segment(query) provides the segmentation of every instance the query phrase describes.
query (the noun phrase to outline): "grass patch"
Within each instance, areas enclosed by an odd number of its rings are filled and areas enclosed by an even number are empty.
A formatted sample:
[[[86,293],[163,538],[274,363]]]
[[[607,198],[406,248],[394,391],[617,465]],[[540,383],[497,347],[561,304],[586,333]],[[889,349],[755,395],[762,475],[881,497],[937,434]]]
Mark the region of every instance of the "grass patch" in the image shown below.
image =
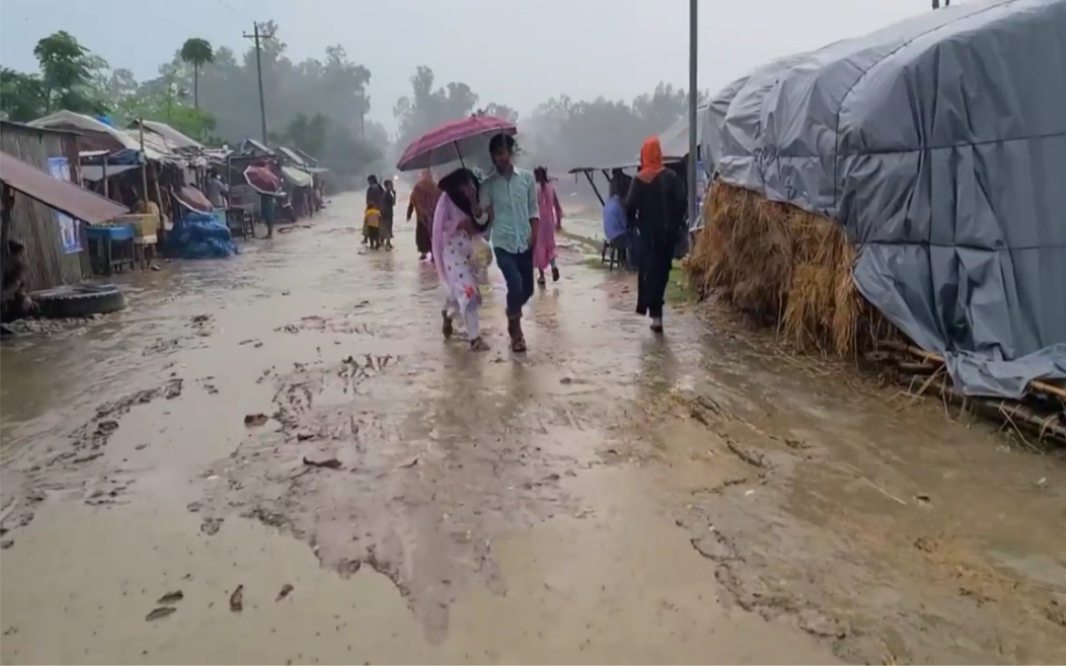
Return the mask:
[[[592,252],[600,252],[602,248],[602,241],[565,230],[556,231],[557,236],[565,238],[581,246],[585,249]]]
[[[687,302],[693,300],[693,292],[690,287],[689,278],[687,273],[682,267],[680,261],[676,260],[672,263],[671,271],[665,294],[665,301],[671,303],[678,303]]]
[[[602,260],[602,258],[598,255],[589,254],[584,256],[581,263],[586,267],[589,268],[601,270],[608,270],[608,264]]]
[[[664,296],[666,302],[675,303],[681,303],[693,300],[694,291],[690,288],[689,275],[682,267],[680,261],[675,260],[672,264],[671,271]],[[582,260],[582,265],[591,269],[604,271],[608,270],[608,264],[602,261],[600,255],[586,255]],[[636,271],[630,271],[616,266],[616,270],[624,274],[630,274],[635,281],[637,275]]]

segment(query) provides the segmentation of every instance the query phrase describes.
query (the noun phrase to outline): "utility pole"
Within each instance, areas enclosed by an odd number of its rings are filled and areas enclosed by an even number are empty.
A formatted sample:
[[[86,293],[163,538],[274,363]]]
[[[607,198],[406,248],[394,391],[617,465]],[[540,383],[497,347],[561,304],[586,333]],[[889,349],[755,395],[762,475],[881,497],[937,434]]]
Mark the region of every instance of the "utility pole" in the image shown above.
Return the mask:
[[[360,138],[365,138],[365,116],[367,111],[366,107],[367,107],[365,94],[365,90],[359,97],[359,118],[360,122],[359,124]]]
[[[689,61],[689,99],[688,146],[689,152],[687,173],[688,205],[688,223],[690,227],[695,223],[697,216],[696,204],[697,200],[697,155],[699,148],[697,140],[698,133],[698,82],[697,69],[698,39],[697,0],[690,0]]]
[[[243,37],[247,39],[253,39],[255,44],[259,100],[261,121],[261,137],[264,145],[268,145],[264,90],[263,81],[261,59],[261,39],[269,39],[273,38],[273,34],[261,34],[257,21],[254,25],[253,34],[244,33]]]

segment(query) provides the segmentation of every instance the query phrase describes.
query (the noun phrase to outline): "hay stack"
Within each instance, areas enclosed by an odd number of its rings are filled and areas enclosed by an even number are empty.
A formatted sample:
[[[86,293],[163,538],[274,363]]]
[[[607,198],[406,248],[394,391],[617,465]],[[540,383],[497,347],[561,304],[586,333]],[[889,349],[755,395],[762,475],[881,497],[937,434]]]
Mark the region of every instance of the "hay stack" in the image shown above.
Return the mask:
[[[813,348],[825,354],[851,356],[877,347],[879,342],[901,336],[856,290],[851,275],[854,251],[841,225],[788,204],[772,202],[751,191],[716,181],[712,194],[704,203],[705,226],[686,264],[691,284],[702,294],[716,293],[727,302],[776,327],[780,336],[803,348]]]

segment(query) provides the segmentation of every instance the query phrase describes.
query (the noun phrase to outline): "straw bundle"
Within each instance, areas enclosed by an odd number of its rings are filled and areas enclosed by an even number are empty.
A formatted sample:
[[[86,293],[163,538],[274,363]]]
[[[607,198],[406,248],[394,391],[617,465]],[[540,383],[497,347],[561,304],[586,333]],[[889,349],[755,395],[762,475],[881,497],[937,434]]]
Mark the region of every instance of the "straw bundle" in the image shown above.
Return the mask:
[[[686,264],[690,281],[701,294],[716,293],[727,302],[776,327],[780,336],[803,348],[813,348],[825,354],[850,356],[879,347],[880,340],[898,339],[901,334],[859,295],[851,278],[854,251],[841,225],[793,206],[770,201],[752,191],[718,182],[704,204],[705,226]]]
[[[813,349],[827,355],[846,356],[890,363],[901,377],[921,386],[915,395],[937,390],[944,399],[961,402],[967,409],[998,415],[1017,430],[1019,424],[1038,434],[1039,442],[1066,441],[1066,387],[1042,381],[1033,381],[1023,402],[967,398],[948,384],[941,357],[908,344],[904,335],[859,294],[851,278],[855,252],[841,225],[788,204],[772,202],[757,193],[716,181],[702,211],[705,225],[685,263],[690,285],[701,296],[712,294],[766,323],[776,326],[778,335],[800,348]]]

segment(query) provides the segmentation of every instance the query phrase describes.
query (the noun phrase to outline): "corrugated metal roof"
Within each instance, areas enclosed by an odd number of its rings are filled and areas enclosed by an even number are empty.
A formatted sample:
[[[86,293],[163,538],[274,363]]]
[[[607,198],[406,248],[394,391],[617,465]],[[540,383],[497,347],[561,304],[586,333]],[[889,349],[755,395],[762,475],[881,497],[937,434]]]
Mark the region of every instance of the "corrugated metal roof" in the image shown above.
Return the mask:
[[[311,166],[318,166],[318,160],[305,151],[297,148],[292,149],[303,159],[305,163]]]
[[[298,167],[302,167],[306,165],[303,159],[292,150],[283,146],[277,148],[277,151],[290,160]]]
[[[67,135],[72,135],[76,136],[80,134],[79,132],[72,130],[44,127],[36,127],[28,124],[5,120],[0,120],[0,131],[7,129],[24,130],[45,133],[49,133]]]
[[[246,138],[238,147],[237,152],[250,154],[255,153],[261,153],[265,155],[271,156],[275,155],[274,151],[264,144],[254,139]]]
[[[169,125],[158,121],[144,120],[143,124],[146,129],[162,136],[171,146],[177,150],[188,149],[199,150],[203,150],[204,146],[199,142],[186,135]],[[129,129],[136,130],[139,121],[133,121]]]
[[[76,218],[92,224],[106,221],[128,212],[127,208],[63,180],[57,178],[4,152],[0,152],[0,181],[23,194]]]
[[[50,128],[72,128],[78,132],[110,137],[110,150],[140,150],[140,131],[119,129],[88,116],[65,110],[61,110],[45,117],[32,121],[29,126],[37,129]],[[146,158],[152,161],[164,161],[183,165],[183,160],[176,154],[164,137],[149,131],[144,134],[144,151]]]

